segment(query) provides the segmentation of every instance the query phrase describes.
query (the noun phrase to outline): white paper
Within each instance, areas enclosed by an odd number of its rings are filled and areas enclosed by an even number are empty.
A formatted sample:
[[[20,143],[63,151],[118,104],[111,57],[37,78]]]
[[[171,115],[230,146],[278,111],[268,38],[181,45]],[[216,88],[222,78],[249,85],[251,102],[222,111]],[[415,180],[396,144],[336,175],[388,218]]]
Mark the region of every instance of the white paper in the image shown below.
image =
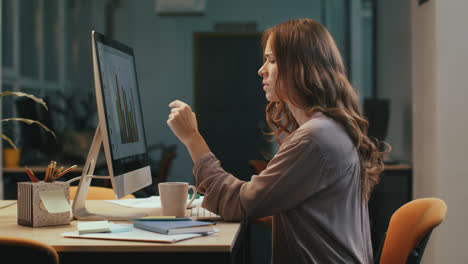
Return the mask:
[[[132,231],[120,233],[95,233],[83,234],[81,235],[76,232],[66,232],[62,233],[62,236],[67,237],[79,238],[102,239],[118,240],[137,241],[160,242],[172,243],[178,241],[196,237],[202,236],[202,234],[187,234],[169,235],[165,235],[136,228],[135,227]]]
[[[69,202],[65,195],[64,190],[56,190],[52,191],[43,191],[39,192],[39,196],[46,210],[50,213],[58,213],[69,212],[71,209]]]
[[[108,202],[116,204],[127,207],[136,208],[161,208],[161,204],[160,197],[158,196],[150,196],[152,197],[144,198],[127,199],[113,200],[106,200],[106,202]],[[200,198],[195,199],[189,208],[192,208],[202,204],[203,198],[204,197],[200,197]]]

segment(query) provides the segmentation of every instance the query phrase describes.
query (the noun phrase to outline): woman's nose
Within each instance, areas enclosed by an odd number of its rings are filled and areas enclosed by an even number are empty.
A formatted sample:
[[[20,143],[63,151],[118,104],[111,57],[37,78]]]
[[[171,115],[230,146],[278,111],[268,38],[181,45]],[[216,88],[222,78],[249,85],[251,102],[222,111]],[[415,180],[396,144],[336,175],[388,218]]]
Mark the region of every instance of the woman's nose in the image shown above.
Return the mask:
[[[264,64],[259,68],[258,72],[258,76],[259,75],[263,77],[264,77],[264,68],[265,64]]]

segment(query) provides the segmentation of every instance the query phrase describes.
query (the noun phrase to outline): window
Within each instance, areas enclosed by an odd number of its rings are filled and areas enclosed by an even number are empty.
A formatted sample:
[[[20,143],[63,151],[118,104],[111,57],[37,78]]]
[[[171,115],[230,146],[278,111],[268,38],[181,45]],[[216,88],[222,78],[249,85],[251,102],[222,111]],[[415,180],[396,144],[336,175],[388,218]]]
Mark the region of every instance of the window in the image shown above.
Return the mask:
[[[30,93],[46,100],[49,105],[49,110],[55,125],[52,129],[57,133],[70,129],[65,122],[59,122],[63,116],[54,111],[53,105],[59,105],[64,106],[63,97],[56,94],[68,95],[85,94],[92,89],[91,47],[90,36],[92,28],[92,0],[2,0],[2,89]],[[18,97],[6,97],[1,100],[3,117],[15,117],[19,116],[15,107]],[[10,135],[14,135],[14,140],[21,148],[21,127],[15,123],[2,124],[5,131],[12,131]]]

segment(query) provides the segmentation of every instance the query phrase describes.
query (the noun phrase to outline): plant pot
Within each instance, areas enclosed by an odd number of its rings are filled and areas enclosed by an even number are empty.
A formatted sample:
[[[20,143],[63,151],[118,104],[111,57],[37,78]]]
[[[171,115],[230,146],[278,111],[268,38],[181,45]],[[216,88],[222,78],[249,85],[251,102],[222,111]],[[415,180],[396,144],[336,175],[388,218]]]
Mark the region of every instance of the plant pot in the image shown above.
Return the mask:
[[[7,149],[3,149],[3,157],[4,167],[7,168],[12,168],[19,167],[19,163],[21,155],[21,150],[19,149],[16,150],[12,148],[5,148]]]

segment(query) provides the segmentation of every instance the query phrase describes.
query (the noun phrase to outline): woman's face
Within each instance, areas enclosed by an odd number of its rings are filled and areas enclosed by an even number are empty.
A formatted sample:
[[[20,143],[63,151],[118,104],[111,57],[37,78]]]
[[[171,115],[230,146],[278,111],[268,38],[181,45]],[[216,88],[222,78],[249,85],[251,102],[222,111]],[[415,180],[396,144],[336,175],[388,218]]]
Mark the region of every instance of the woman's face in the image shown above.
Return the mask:
[[[277,96],[275,91],[275,87],[277,79],[278,72],[275,55],[273,53],[270,44],[271,36],[267,41],[264,53],[264,63],[260,69],[259,68],[258,73],[263,79],[262,83],[263,85],[263,89],[266,94],[266,99],[271,102],[278,102],[279,100]]]

